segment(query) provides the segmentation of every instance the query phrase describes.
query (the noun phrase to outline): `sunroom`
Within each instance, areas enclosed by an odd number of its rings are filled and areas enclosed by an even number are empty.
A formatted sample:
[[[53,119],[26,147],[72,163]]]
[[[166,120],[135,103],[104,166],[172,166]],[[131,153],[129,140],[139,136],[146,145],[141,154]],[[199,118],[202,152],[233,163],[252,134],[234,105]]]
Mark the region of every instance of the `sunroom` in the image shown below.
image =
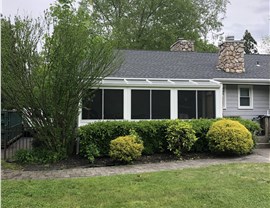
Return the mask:
[[[213,118],[222,117],[222,83],[209,79],[182,79],[130,78],[112,78],[108,77],[101,81],[99,88],[88,90],[82,100],[82,107],[80,111],[78,124],[81,126],[92,122],[104,120],[133,120],[166,119],[186,119],[209,118]]]

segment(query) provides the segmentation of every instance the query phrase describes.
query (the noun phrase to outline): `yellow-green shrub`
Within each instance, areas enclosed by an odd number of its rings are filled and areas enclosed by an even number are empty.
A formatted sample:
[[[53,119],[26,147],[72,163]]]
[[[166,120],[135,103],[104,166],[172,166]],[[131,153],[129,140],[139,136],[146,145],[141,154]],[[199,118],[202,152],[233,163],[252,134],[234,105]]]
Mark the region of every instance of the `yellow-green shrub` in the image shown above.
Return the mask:
[[[241,124],[237,121],[233,121],[228,119],[222,119],[212,124],[207,134],[207,138],[209,142],[209,147],[210,151],[216,153],[229,154],[233,154],[240,155],[250,153],[254,145],[254,142],[253,142],[251,133],[248,131],[246,127]]]
[[[111,158],[118,161],[128,163],[140,157],[142,153],[143,147],[144,149],[142,140],[135,135],[129,135],[127,136],[122,136],[115,139],[110,142],[110,150],[109,154]]]
[[[197,139],[195,133],[196,132],[192,129],[192,125],[186,122],[178,120],[173,120],[175,121],[168,121],[169,126],[168,124],[166,139],[168,143],[168,149],[174,154],[179,157],[180,157],[183,152],[187,152],[190,151]]]

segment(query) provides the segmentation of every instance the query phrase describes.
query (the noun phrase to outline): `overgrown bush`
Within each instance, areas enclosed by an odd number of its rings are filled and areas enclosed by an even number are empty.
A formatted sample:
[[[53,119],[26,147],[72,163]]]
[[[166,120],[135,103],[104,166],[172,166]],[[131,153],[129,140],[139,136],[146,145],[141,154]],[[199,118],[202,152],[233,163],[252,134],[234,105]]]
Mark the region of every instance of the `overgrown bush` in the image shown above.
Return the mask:
[[[186,122],[178,120],[173,120],[175,121],[168,121],[169,125],[167,129],[167,132],[166,139],[168,143],[168,149],[172,152],[177,156],[180,157],[182,152],[185,152],[190,151],[191,148],[194,144],[197,139],[195,135],[195,131],[192,129],[192,125]]]
[[[110,157],[117,161],[123,162],[125,163],[129,163],[134,160],[139,158],[141,156],[143,148],[143,143],[141,139],[135,134],[134,134],[132,135],[131,135],[119,137],[115,139],[110,142],[110,151],[109,153]]]
[[[255,121],[239,118],[231,118],[229,119],[234,120],[239,122],[243,125],[251,132],[253,141],[254,142],[254,146],[255,146],[257,141],[257,137],[256,135],[262,130],[259,124],[260,123],[254,122]]]
[[[193,152],[210,152],[208,142],[209,144],[209,142],[206,136],[212,124],[217,121],[221,120],[220,118],[218,119],[192,119],[188,121],[192,126],[196,136],[198,139],[193,146],[191,150]],[[254,145],[256,144],[256,133],[260,131],[261,129],[258,123],[250,120],[239,118],[234,117],[229,119],[234,120],[239,122],[243,125],[251,132]]]
[[[37,148],[39,149],[27,150],[23,149],[17,151],[14,157],[16,162],[20,163],[21,164],[45,164],[54,163],[65,158],[65,154],[64,150],[61,152],[53,152],[53,151],[42,148]]]
[[[15,156],[15,161],[21,164],[26,164],[33,163],[34,159],[34,157],[32,151],[23,149],[22,149],[20,150],[19,150],[16,152],[14,158]]]
[[[192,128],[195,132],[197,139],[194,145],[192,146],[191,151],[194,152],[209,152],[209,149],[208,140],[206,136],[208,131],[209,131],[210,126],[212,125],[214,121],[217,121],[214,119],[193,119],[188,121],[192,126]]]
[[[228,119],[232,120],[237,121],[243,125],[254,135],[255,135],[259,132],[261,131],[261,127],[260,127],[259,123],[252,121],[253,120],[244,119],[236,117],[232,117]]]
[[[216,121],[210,128],[207,134],[207,137],[209,141],[209,147],[210,151],[216,153],[220,154],[235,155],[241,155],[245,154],[250,153],[254,145],[254,142],[253,142],[251,133],[249,132],[247,128],[237,121],[230,120],[226,119],[221,119],[223,120]]]
[[[84,156],[88,159],[90,163],[93,163],[96,157],[100,156],[99,151],[96,145],[94,144],[89,144],[89,145],[85,147],[85,154]]]
[[[110,147],[109,148],[110,141],[120,136],[129,135],[131,129],[137,132],[137,133],[141,138],[143,140],[144,146],[143,154],[148,154],[159,153],[165,151],[167,146],[166,139],[165,139],[167,124],[163,121],[141,121],[137,122],[131,121],[108,121],[106,122],[97,122],[86,125],[79,128],[80,146],[80,152],[82,156],[86,156],[87,148],[88,150],[89,145],[95,145],[100,156],[108,156]]]
[[[92,162],[96,156],[108,156],[110,147],[109,148],[110,141],[120,136],[129,135],[130,129],[134,129],[143,140],[144,146],[143,154],[150,154],[159,153],[167,151],[168,144],[166,140],[167,129],[170,122],[174,122],[174,120],[152,120],[148,121],[107,121],[97,122],[86,125],[79,128],[80,146],[80,151],[81,155],[86,157]],[[196,137],[198,138],[194,144],[191,149],[192,152],[205,152],[210,151],[209,149],[208,140],[206,136],[209,129],[212,124],[221,119],[191,119],[191,120],[184,121],[188,123],[193,126],[192,127],[195,132]],[[247,127],[248,131],[249,129],[253,135],[260,129],[258,124],[252,121],[238,118],[234,118]]]

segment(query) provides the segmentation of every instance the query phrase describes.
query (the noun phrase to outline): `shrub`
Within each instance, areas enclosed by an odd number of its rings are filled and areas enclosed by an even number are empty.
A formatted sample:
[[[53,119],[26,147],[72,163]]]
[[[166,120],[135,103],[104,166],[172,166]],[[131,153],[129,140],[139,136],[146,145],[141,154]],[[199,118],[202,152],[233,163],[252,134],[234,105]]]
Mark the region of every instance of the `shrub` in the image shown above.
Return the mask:
[[[166,137],[168,144],[168,149],[172,152],[177,156],[180,157],[181,153],[184,152],[189,151],[194,144],[197,139],[195,135],[195,131],[192,129],[192,125],[186,122],[176,120],[174,121],[168,121],[169,125],[167,129],[167,133]]]
[[[208,131],[209,131],[210,126],[214,123],[215,119],[193,119],[188,121],[192,126],[192,128],[195,132],[197,139],[194,145],[192,146],[191,151],[194,152],[210,152],[208,144],[209,143],[206,136]]]
[[[95,145],[98,151],[100,156],[109,156],[110,144],[111,140],[124,135],[129,135],[131,129],[137,132],[137,133],[141,138],[143,140],[144,146],[143,154],[150,154],[164,152],[162,151],[166,150],[167,145],[165,137],[166,133],[167,123],[163,121],[151,121],[141,121],[137,122],[131,121],[115,121],[97,122],[86,125],[79,128],[80,146],[80,152],[82,156],[86,156],[89,145]]]
[[[246,127],[241,124],[237,121],[236,121],[225,119],[216,122],[211,126],[208,133],[207,132],[207,137],[209,141],[209,147],[211,152],[222,154],[235,155],[240,155],[250,153],[254,145],[251,134]]]
[[[18,163],[23,164],[34,164],[32,163],[41,164],[45,164],[54,163],[61,160],[65,158],[65,153],[64,149],[62,152],[56,152],[42,148],[37,148],[32,150],[28,150],[22,149],[23,150],[18,150],[15,155],[15,159]]]
[[[196,152],[206,152],[210,151],[209,148],[209,142],[206,136],[212,124],[217,121],[221,120],[220,118],[218,119],[192,119],[188,121],[192,126],[195,132],[195,134],[198,139],[193,146],[191,150],[191,151]],[[252,134],[252,138],[254,143],[254,147],[255,147],[256,141],[256,133],[260,131],[260,127],[258,123],[250,120],[239,118],[229,118],[232,120],[238,121],[248,129]]]
[[[241,123],[243,125],[254,135],[261,131],[261,127],[260,127],[259,123],[252,121],[253,120],[244,119],[236,117],[235,118],[233,117],[228,119],[232,120],[237,121]]]
[[[119,137],[115,139],[110,142],[110,150],[109,154],[112,159],[122,162],[129,163],[134,160],[140,157],[142,153],[143,147],[143,143],[141,139],[134,135],[127,135],[129,136],[125,136]]]
[[[85,150],[85,154],[84,156],[88,159],[90,163],[93,163],[96,157],[100,156],[99,151],[96,145],[94,144],[88,144],[90,145],[86,146]]]
[[[97,122],[86,125],[79,128],[80,146],[80,154],[86,157],[92,162],[96,156],[109,156],[110,144],[111,140],[124,135],[129,135],[129,131],[132,129],[136,131],[143,141],[144,145],[143,154],[148,154],[160,153],[168,150],[168,144],[166,140],[166,136],[168,125],[169,127],[170,122],[175,122],[172,120],[152,120],[148,121],[105,121]],[[206,136],[209,129],[212,124],[221,119],[190,119],[192,120],[184,121],[190,124],[195,132],[195,134],[198,139],[192,147],[190,151],[197,152],[205,152],[210,151],[209,149],[208,140]],[[253,135],[259,128],[258,124],[249,120],[237,118],[240,123],[244,124]]]
[[[254,122],[255,121],[239,118],[231,118],[231,120],[234,120],[239,122],[243,125],[251,132],[253,141],[254,143],[254,147],[256,146],[256,142],[257,138],[256,135],[262,130],[259,124],[260,123]]]
[[[15,156],[15,161],[21,164],[26,164],[33,163],[34,159],[34,157],[32,153],[32,151],[23,149],[19,150],[16,152],[14,158]]]

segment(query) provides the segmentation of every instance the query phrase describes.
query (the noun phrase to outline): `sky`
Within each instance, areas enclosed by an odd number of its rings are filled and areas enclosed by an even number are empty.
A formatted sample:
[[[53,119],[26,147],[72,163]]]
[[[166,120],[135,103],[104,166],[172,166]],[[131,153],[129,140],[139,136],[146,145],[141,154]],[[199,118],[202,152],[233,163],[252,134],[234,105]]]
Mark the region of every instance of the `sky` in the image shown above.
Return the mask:
[[[226,17],[223,21],[223,25],[222,32],[224,32],[224,36],[235,36],[236,40],[242,39],[245,31],[247,29],[258,43],[260,45],[262,38],[270,35],[270,0],[230,0],[230,3],[227,7]],[[4,16],[13,16],[17,14],[24,15],[30,15],[36,17],[42,15],[44,10],[49,8],[50,4],[51,4],[56,0],[1,0],[2,3],[0,8]]]

